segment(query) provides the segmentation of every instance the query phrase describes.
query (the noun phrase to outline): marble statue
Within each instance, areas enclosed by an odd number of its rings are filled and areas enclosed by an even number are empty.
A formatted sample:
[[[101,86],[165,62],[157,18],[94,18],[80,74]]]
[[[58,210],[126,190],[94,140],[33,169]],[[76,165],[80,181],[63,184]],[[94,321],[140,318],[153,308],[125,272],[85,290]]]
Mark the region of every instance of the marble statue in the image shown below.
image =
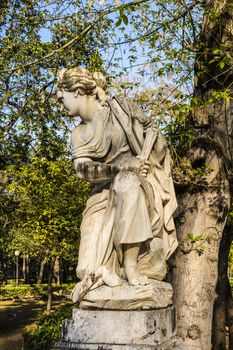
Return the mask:
[[[105,92],[107,85],[104,76],[98,72],[92,73],[83,68],[72,68],[59,70],[57,81],[57,96],[71,116],[77,116],[81,117],[81,122],[72,132],[73,159],[74,165],[78,178],[94,184],[91,194],[83,214],[77,271],[77,275],[81,280],[73,290],[72,297],[74,302],[80,302],[89,291],[107,287],[116,290],[139,287],[146,292],[153,281],[162,281],[166,274],[166,261],[177,247],[177,241],[173,219],[173,214],[177,206],[170,170],[170,155],[165,139],[150,117],[145,116],[141,109],[130,99],[119,96],[108,98]]]

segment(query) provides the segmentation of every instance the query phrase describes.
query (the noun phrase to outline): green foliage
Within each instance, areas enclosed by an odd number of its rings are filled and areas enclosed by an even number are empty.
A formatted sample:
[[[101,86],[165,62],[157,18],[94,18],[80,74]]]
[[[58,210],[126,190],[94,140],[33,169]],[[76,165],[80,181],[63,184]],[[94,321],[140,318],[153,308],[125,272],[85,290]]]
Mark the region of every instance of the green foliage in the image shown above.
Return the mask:
[[[190,239],[192,243],[199,241],[200,241],[200,240],[202,236],[203,235],[199,235],[195,236],[194,233],[190,232],[188,233],[187,234],[188,238]]]
[[[108,26],[105,19],[82,39],[76,41],[66,50],[61,53],[56,51],[59,47],[73,38],[74,34],[82,30],[89,22],[85,14],[85,10],[81,11],[83,1],[70,1],[67,7],[63,0],[52,1],[34,0],[26,1],[18,0],[14,2],[7,2],[2,5],[3,10],[0,19],[0,46],[1,50],[0,69],[0,89],[1,93],[0,104],[0,137],[1,141],[0,152],[0,168],[12,163],[25,162],[29,159],[31,150],[36,151],[36,155],[51,159],[55,159],[66,153],[67,135],[70,122],[60,110],[54,98],[55,86],[54,79],[58,69],[67,66],[85,65],[96,70],[102,69],[103,62],[98,52],[98,42],[106,43],[106,36],[105,31]],[[53,50],[52,62],[43,58]],[[75,14],[76,8],[80,8],[79,15]],[[27,66],[28,61],[34,64]]]
[[[196,235],[192,232],[188,232],[187,235],[187,236],[191,243],[190,251],[193,250],[200,256],[203,254],[206,247],[206,243],[210,244],[210,239],[207,235],[207,237],[203,234]]]
[[[116,23],[116,25],[117,27],[121,25],[122,22],[122,20],[125,25],[129,24],[128,23],[128,17],[126,16],[123,8],[121,8],[119,12],[119,17]]]
[[[76,263],[76,258],[79,240],[79,228],[81,221],[81,217],[89,191],[89,184],[78,180],[76,178],[72,163],[65,157],[52,161],[45,158],[33,157],[31,161],[19,167],[9,166],[4,174],[8,177],[7,191],[15,202],[15,210],[11,213],[12,219],[11,231],[13,235],[9,248],[12,252],[16,249],[22,252],[26,252],[31,256],[41,259],[46,255],[50,258],[54,256],[60,257],[70,263]]]
[[[49,350],[54,343],[60,339],[60,331],[62,324],[63,319],[70,319],[72,315],[72,305],[67,305],[57,309],[49,315],[42,316],[35,324],[27,327],[23,335],[24,337],[24,350]]]
[[[229,253],[228,261],[228,265],[230,270],[233,270],[233,243],[232,241]]]
[[[7,281],[6,285],[9,286],[9,285],[12,286],[16,286],[16,279],[7,279]],[[24,280],[22,279],[18,279],[18,283],[19,285],[24,284]]]
[[[230,283],[232,291],[232,296],[233,294],[233,279],[228,280],[230,281]]]
[[[23,284],[18,286],[8,285],[4,286],[0,286],[0,300],[22,299],[39,298],[46,298],[47,294],[48,285],[47,284],[33,285],[23,285]],[[74,286],[74,284],[66,284],[60,285],[54,284],[53,287],[53,291],[54,295],[65,295],[70,294]]]
[[[233,204],[229,213],[228,220],[229,224],[232,224],[233,222]]]
[[[14,263],[13,251],[17,246],[20,250],[41,259],[44,253],[51,255],[63,255],[66,263],[74,265],[78,248],[80,218],[88,191],[88,184],[77,182],[71,163],[67,160],[70,155],[69,141],[71,121],[61,109],[54,98],[55,90],[55,77],[58,69],[67,66],[83,65],[93,70],[102,70],[103,61],[98,50],[98,42],[106,43],[107,37],[108,20],[104,18],[84,38],[77,40],[66,50],[61,53],[58,49],[69,41],[89,24],[90,20],[81,1],[69,1],[68,5],[62,0],[50,1],[38,0],[5,1],[1,2],[0,28],[0,181],[0,280],[4,279],[9,265]],[[55,52],[51,59],[44,59],[50,52]]]

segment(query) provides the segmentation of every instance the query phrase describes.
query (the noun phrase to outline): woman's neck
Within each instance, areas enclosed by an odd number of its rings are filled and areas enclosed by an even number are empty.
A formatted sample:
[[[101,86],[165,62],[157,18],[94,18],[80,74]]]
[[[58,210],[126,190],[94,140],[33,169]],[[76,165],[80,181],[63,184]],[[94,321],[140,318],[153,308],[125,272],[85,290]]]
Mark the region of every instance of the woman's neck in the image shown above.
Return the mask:
[[[101,106],[100,102],[95,99],[91,96],[81,96],[84,97],[80,105],[80,117],[81,117],[84,124],[89,124],[96,125],[98,122],[100,116],[103,112],[105,107]]]

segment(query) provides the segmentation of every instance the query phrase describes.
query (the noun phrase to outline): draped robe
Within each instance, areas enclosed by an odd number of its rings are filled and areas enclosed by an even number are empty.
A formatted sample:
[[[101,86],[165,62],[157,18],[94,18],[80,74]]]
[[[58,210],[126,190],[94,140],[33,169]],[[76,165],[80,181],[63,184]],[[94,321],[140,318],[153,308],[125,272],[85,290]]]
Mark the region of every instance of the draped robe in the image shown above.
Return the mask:
[[[123,256],[124,244],[137,243],[141,246],[138,259],[138,267],[142,273],[151,278],[163,279],[166,273],[166,261],[177,247],[177,241],[173,219],[173,215],[177,205],[173,184],[170,172],[170,155],[164,137],[158,129],[158,136],[148,158],[152,165],[146,178],[131,171],[121,171],[111,180],[95,186],[87,203],[81,226],[81,237],[77,270],[77,274],[80,279],[90,276],[102,279],[104,283],[110,286],[119,285],[119,279],[125,279],[123,264]],[[106,164],[126,164],[133,158],[141,155],[146,136],[142,121],[145,117],[137,106],[123,98],[116,97],[109,101],[98,121],[96,128],[88,140],[83,140],[74,128],[73,134],[74,144],[73,159],[86,158]]]

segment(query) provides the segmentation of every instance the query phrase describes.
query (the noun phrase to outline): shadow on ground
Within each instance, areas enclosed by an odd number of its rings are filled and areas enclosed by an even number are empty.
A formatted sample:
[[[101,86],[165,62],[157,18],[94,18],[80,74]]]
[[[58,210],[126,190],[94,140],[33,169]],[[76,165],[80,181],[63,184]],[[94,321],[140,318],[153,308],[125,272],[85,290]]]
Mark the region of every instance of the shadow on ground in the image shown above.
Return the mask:
[[[39,300],[26,300],[24,301],[21,300],[17,301],[0,301],[0,350],[23,350],[23,338],[22,334],[25,327],[26,326],[33,323],[46,309],[46,302]],[[66,303],[63,298],[63,301],[54,301],[54,307],[56,307]]]

